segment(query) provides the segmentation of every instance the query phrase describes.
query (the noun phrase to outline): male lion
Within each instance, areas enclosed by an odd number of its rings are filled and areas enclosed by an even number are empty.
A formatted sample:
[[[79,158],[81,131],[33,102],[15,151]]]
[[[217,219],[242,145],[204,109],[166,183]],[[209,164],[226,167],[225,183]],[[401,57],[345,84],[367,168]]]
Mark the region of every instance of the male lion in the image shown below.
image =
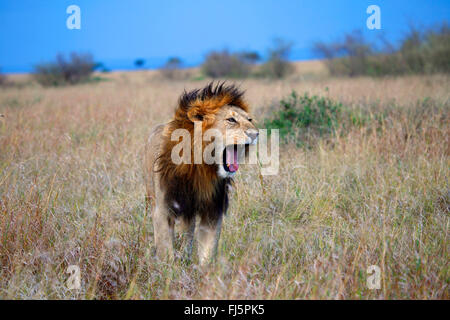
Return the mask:
[[[198,247],[199,261],[203,265],[216,255],[222,219],[228,208],[228,194],[234,176],[239,166],[239,160],[242,155],[242,147],[257,143],[258,132],[248,113],[248,106],[242,98],[243,93],[233,85],[216,84],[211,83],[202,89],[182,93],[173,120],[165,124],[157,126],[153,129],[146,145],[145,158],[146,204],[151,206],[153,213],[153,220],[156,250],[159,258],[173,257],[174,224],[176,219],[180,219],[187,235],[187,254],[191,257],[196,217],[199,217]],[[214,153],[219,152],[222,161],[209,164],[204,161],[175,164],[172,158],[172,150],[180,141],[173,141],[172,133],[177,129],[185,129],[190,133],[188,142],[192,155],[199,142],[203,147],[208,143],[203,139],[196,141],[194,137],[195,124],[204,133],[209,129],[214,129],[222,135],[224,143],[216,143]]]

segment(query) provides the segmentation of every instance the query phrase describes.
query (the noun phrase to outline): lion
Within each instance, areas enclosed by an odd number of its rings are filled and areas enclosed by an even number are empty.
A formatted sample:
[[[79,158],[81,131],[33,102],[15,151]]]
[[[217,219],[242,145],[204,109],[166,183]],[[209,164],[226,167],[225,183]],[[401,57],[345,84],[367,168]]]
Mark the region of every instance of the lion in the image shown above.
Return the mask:
[[[180,221],[186,235],[187,243],[186,254],[191,258],[196,223],[199,219],[197,237],[199,263],[203,265],[213,260],[216,255],[223,217],[228,210],[230,190],[241,160],[250,145],[255,145],[259,134],[250,115],[248,105],[243,98],[244,92],[233,85],[227,85],[223,82],[215,85],[212,81],[205,88],[182,93],[173,118],[170,122],[156,126],[152,129],[145,148],[145,162],[146,208],[151,207],[157,258],[174,258],[173,246],[175,221]],[[201,128],[202,134],[211,128],[223,136],[222,144],[216,143],[219,139],[214,139],[214,154],[219,151],[218,158],[223,160],[208,164],[204,160],[199,163],[184,162],[176,164],[172,158],[172,150],[180,141],[173,141],[172,134],[178,129],[186,129],[190,134],[191,153],[200,143],[204,148],[207,142],[203,139],[199,142],[193,138],[195,125]]]

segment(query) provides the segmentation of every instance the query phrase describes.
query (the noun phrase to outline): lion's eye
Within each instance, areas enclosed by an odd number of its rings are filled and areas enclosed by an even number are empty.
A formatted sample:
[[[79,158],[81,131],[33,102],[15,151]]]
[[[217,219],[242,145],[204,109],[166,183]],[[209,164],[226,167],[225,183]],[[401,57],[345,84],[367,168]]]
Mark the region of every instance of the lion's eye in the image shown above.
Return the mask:
[[[254,120],[252,118],[248,118],[248,121],[251,122]]]
[[[232,117],[230,118],[228,118],[227,121],[231,123],[237,123],[236,119]]]

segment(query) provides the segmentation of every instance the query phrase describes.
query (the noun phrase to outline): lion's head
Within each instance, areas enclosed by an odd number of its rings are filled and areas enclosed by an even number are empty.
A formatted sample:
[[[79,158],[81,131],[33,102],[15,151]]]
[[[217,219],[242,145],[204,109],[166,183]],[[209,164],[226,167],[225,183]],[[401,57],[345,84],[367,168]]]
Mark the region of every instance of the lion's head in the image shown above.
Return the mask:
[[[258,132],[254,125],[253,120],[246,111],[237,106],[227,105],[222,107],[215,116],[215,121],[211,128],[221,133],[224,138],[223,144],[219,145],[215,144],[215,148],[220,151],[221,162],[220,160],[217,167],[219,176],[224,177],[233,176],[239,167],[239,163],[245,149],[238,146],[248,147],[251,144],[255,144],[258,136]]]
[[[160,166],[163,174],[163,181],[170,181],[174,178],[190,181],[195,189],[206,197],[210,197],[214,192],[217,180],[232,178],[239,167],[240,150],[245,149],[237,147],[256,143],[258,132],[249,113],[248,105],[243,99],[243,92],[233,85],[215,84],[211,83],[204,88],[182,93],[174,118],[166,127]],[[194,140],[194,131],[195,123],[201,127],[202,134],[212,130],[221,134],[223,138],[219,146],[217,138],[207,142],[202,139],[203,149],[213,141],[215,147],[214,152],[219,152],[218,158],[224,160],[214,163],[190,163],[174,164],[170,157],[172,148],[180,142],[171,140],[172,133],[177,129],[185,129],[190,132],[193,158],[195,149]]]

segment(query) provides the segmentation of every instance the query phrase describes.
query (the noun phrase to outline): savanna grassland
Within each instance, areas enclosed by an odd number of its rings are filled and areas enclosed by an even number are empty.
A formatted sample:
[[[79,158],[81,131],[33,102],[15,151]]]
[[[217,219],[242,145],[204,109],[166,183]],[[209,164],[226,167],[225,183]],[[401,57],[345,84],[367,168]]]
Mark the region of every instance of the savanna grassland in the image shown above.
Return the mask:
[[[16,79],[23,84],[0,89],[0,147],[0,299],[7,299],[308,299],[449,299],[450,119],[450,77],[443,75],[384,78],[330,78],[320,72],[319,62],[302,65],[306,71],[284,80],[238,80],[260,126],[279,106],[279,101],[293,91],[326,97],[343,104],[351,120],[336,124],[334,134],[315,136],[313,131],[308,133],[308,145],[289,142],[281,144],[279,175],[260,176],[258,166],[244,165],[239,169],[228,215],[224,220],[217,262],[204,268],[178,260],[170,265],[155,260],[151,214],[145,212],[142,155],[144,143],[152,126],[171,118],[178,97],[183,90],[202,87],[208,80],[171,81],[161,80],[154,71],[112,73],[101,75],[102,81],[72,86],[43,88],[22,76]],[[68,265],[79,265],[82,274],[81,290],[69,290],[66,285]],[[375,264],[381,268],[381,289],[368,290],[366,268]]]

